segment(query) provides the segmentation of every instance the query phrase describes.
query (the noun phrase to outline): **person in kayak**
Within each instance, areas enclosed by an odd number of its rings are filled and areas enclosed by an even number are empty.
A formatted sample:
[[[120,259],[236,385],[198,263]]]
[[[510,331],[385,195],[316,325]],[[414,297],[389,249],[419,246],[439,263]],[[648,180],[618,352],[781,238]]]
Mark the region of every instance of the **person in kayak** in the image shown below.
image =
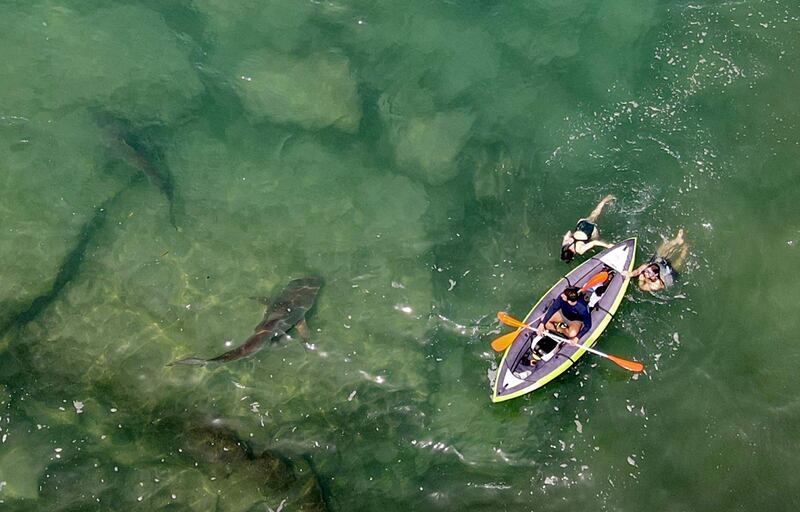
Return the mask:
[[[688,253],[688,246],[683,237],[685,231],[681,228],[674,239],[663,242],[649,261],[641,265],[631,272],[623,272],[624,276],[632,278],[638,278],[638,286],[640,290],[648,292],[655,292],[671,287],[678,275],[677,269],[681,267]]]
[[[601,213],[604,206],[615,199],[613,195],[607,195],[602,199],[592,211],[588,217],[579,219],[574,229],[566,233],[562,240],[561,255],[561,259],[568,263],[574,258],[575,254],[582,254],[597,246],[608,248],[613,245],[599,239],[599,231],[596,224],[597,219]]]
[[[578,287],[567,287],[559,297],[554,300],[543,316],[543,320],[536,329],[539,336],[544,333],[545,329],[568,338],[571,344],[576,344],[579,339],[590,330],[592,324],[591,317],[585,297]]]

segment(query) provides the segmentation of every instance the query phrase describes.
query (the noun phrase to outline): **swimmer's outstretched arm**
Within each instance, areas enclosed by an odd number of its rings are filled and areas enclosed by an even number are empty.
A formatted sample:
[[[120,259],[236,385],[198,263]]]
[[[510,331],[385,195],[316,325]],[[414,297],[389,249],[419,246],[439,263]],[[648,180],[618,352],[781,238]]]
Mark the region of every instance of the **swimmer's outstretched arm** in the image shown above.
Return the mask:
[[[595,247],[599,247],[608,248],[612,247],[613,245],[608,243],[601,240],[594,240],[589,242],[581,244],[577,244],[575,248],[576,252],[581,255],[587,251]]]
[[[641,265],[632,271],[631,272],[623,271],[622,273],[624,277],[628,277],[629,278],[634,277],[638,277],[644,270],[646,268],[651,264],[649,262]]]

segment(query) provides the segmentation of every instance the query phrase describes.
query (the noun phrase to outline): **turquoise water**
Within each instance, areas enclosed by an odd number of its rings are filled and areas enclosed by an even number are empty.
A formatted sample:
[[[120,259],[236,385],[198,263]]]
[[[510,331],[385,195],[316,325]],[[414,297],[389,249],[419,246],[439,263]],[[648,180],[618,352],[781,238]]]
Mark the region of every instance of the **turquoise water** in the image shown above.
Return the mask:
[[[521,1],[501,2],[227,2],[220,0],[118,2],[0,2],[0,265],[0,497],[4,510],[578,510],[797,510],[800,468],[794,449],[800,435],[800,402],[793,392],[800,352],[796,342],[800,221],[798,64],[800,7],[790,2]],[[617,196],[598,221],[604,239],[639,237],[639,260],[683,226],[691,249],[679,286],[654,297],[630,290],[598,348],[645,363],[647,372],[637,377],[590,355],[539,393],[491,405],[491,379],[499,359],[488,343],[506,330],[493,316],[500,309],[519,317],[570,267],[558,260],[560,236],[609,192]],[[264,307],[250,297],[273,295],[295,277],[321,275],[326,283],[308,320],[313,334],[305,348],[295,339],[245,360],[208,368],[166,368],[168,361],[194,354],[212,357],[243,341],[261,319]]]

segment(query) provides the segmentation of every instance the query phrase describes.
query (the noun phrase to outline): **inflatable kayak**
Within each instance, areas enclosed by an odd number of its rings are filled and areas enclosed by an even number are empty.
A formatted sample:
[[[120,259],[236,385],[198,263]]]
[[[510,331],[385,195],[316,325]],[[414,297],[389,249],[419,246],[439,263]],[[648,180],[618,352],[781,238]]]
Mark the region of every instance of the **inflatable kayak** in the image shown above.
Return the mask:
[[[504,353],[495,378],[492,401],[499,402],[522,396],[547,384],[572,366],[586,351],[584,347],[592,347],[614,315],[628,287],[629,279],[622,276],[622,271],[632,271],[636,247],[636,238],[630,238],[605,250],[581,264],[556,283],[533,307],[523,321],[533,327],[538,326],[550,305],[567,287],[572,286],[581,288],[588,284],[593,285],[586,291],[592,323],[591,327],[578,341],[578,346],[561,343],[545,335],[539,336],[527,329],[521,329]]]

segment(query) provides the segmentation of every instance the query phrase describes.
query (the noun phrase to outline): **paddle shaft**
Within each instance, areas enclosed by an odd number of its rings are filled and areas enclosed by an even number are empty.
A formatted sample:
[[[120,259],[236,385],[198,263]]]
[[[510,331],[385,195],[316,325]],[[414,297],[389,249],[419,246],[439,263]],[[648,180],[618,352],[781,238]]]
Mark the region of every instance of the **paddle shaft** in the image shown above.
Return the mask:
[[[587,346],[578,344],[573,346],[581,347],[587,351],[605,358],[610,359],[609,355],[605,353]],[[571,344],[570,341],[560,336],[554,334],[548,331],[547,336],[561,343]],[[527,324],[523,324],[521,327],[535,332],[537,330]]]
[[[626,369],[633,372],[640,372],[644,371],[644,365],[635,361],[631,361],[595,350],[583,345],[575,345],[582,348],[587,351],[605,358]],[[501,311],[497,313],[498,319],[502,322],[517,328],[524,328],[533,331],[537,331],[529,325],[508,315],[507,313]],[[571,342],[557,335],[551,335],[555,341],[562,343],[571,343]]]

